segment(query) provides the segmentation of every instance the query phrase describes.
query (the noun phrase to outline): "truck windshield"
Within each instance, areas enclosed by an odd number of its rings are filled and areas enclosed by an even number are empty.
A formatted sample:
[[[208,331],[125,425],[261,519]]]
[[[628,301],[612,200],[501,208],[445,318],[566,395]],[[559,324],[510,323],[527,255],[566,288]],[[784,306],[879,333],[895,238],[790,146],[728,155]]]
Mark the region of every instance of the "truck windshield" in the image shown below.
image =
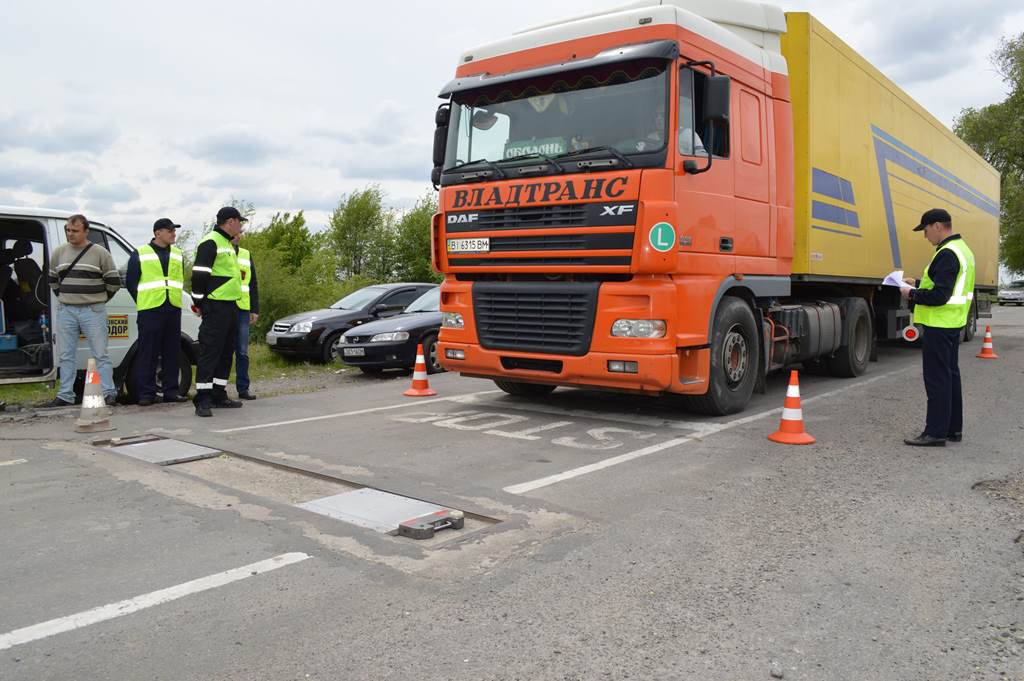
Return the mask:
[[[666,142],[667,61],[651,59],[609,65],[597,68],[564,72],[540,78],[513,82],[456,93],[453,99],[445,164],[446,170],[471,162],[502,162],[525,156],[534,162],[545,157],[556,158],[564,154],[602,147],[608,152],[629,156],[632,164],[663,165]],[[635,158],[639,154],[654,154],[648,162]]]

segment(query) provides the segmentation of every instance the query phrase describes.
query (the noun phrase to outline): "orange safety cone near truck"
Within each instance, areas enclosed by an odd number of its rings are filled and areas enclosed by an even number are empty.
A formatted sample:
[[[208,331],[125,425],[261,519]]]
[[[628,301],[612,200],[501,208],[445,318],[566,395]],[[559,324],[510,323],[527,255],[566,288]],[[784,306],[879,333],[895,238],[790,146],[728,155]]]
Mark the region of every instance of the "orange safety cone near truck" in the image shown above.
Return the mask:
[[[108,418],[109,413],[103,395],[100,377],[96,368],[95,359],[89,358],[87,366],[80,417],[76,421],[75,431],[85,433],[108,431],[114,429]]]
[[[410,388],[403,393],[403,395],[416,397],[433,396],[437,394],[429,385],[423,350],[423,345],[421,343],[417,345],[417,352],[412,384]]]
[[[768,436],[769,440],[779,443],[801,445],[812,444],[816,441],[814,437],[805,432],[803,423],[797,370],[792,370],[779,428],[776,432]]]
[[[986,331],[981,352],[975,357],[983,359],[998,359],[998,355],[994,352],[994,348],[992,340],[991,327],[986,325]]]

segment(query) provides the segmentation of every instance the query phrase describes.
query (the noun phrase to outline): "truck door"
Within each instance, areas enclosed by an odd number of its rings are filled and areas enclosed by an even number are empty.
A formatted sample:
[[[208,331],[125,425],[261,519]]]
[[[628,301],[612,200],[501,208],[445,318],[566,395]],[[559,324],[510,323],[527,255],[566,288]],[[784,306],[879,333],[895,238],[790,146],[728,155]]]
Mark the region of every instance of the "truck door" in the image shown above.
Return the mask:
[[[736,206],[735,251],[738,256],[768,256],[770,252],[771,219],[767,145],[767,132],[764,95],[734,82],[735,98],[732,105],[737,148],[734,160]]]
[[[706,74],[700,66],[690,67],[684,63],[680,66],[678,84],[676,167],[676,198],[679,213],[680,253],[718,254],[714,267],[716,272],[730,274],[734,271],[735,223],[735,200],[733,162],[730,156],[729,124],[717,126],[712,136],[711,125],[704,125],[703,91]],[[693,161],[700,168],[706,167],[708,151],[713,154],[711,169],[701,173],[687,173],[682,164]]]

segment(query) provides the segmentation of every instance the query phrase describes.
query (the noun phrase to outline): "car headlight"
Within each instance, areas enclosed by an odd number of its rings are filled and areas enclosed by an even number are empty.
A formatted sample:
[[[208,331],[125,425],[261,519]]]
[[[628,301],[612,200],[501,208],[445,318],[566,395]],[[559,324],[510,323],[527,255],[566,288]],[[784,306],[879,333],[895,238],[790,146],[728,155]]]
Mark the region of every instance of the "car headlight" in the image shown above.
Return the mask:
[[[290,332],[301,333],[307,333],[311,332],[312,328],[312,321],[306,321],[297,323],[291,326]]]
[[[398,332],[392,332],[377,334],[371,337],[370,341],[371,343],[380,342],[395,342],[408,340],[409,336],[409,332],[400,331]]]
[[[453,312],[442,312],[442,327],[446,328],[463,329],[464,327],[464,320],[461,313]]]
[[[666,330],[666,324],[664,320],[635,319],[620,319],[615,321],[611,329],[611,335],[615,337],[646,338],[661,338],[665,336]]]

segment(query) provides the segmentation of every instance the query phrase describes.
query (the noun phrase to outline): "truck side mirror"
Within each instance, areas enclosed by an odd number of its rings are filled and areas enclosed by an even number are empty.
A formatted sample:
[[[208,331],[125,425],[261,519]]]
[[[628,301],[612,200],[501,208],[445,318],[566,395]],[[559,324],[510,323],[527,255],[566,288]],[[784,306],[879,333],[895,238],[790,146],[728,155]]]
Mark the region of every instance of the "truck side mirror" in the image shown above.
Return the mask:
[[[437,108],[435,115],[435,122],[436,126],[435,130],[432,156],[433,168],[431,175],[431,180],[436,190],[440,182],[441,171],[444,163],[447,144],[449,115],[450,115],[450,104],[443,104]]]
[[[714,75],[707,78],[704,85],[704,109],[703,122],[727,122],[729,118],[730,88],[730,79],[726,76]]]

